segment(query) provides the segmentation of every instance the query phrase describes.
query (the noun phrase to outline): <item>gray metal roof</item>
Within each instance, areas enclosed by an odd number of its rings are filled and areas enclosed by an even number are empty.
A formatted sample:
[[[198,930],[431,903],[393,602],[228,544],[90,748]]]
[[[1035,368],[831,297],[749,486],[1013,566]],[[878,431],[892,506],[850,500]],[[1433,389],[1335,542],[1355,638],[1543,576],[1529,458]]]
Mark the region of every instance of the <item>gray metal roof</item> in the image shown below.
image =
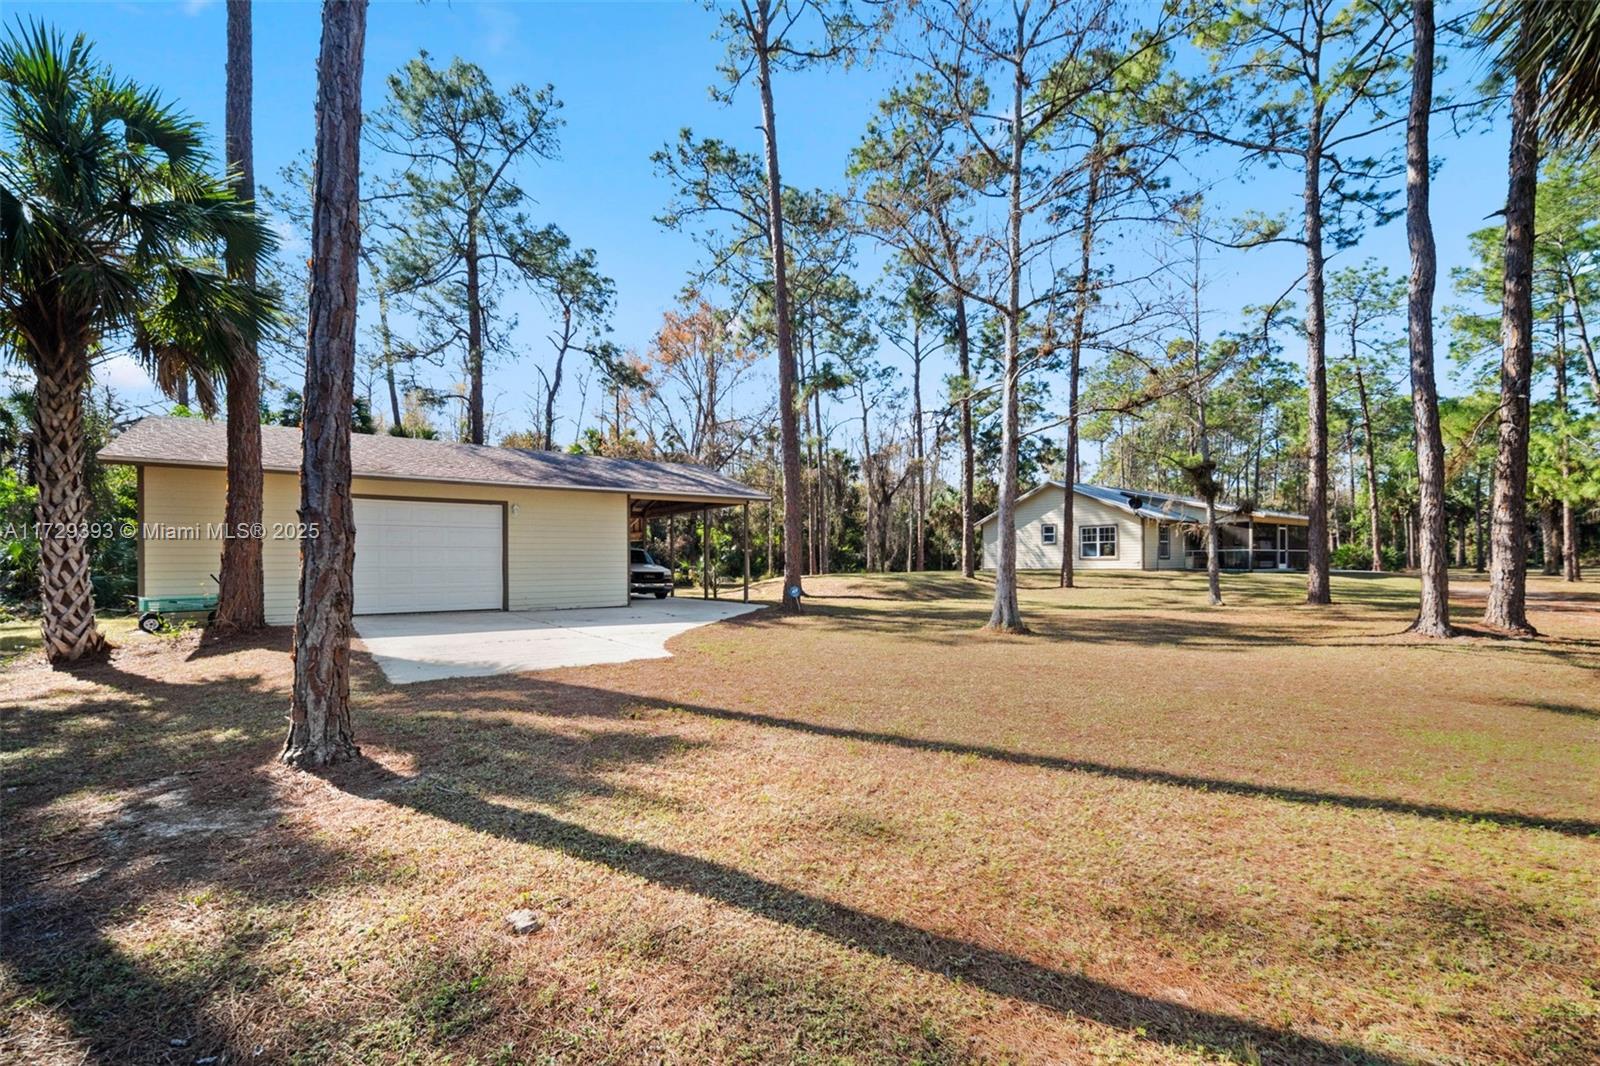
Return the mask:
[[[1160,492],[1077,483],[1073,486],[1076,494],[1088,497],[1142,517],[1160,521],[1199,523],[1205,521],[1205,504],[1201,499]],[[1256,508],[1248,513],[1254,517],[1305,522],[1308,516],[1296,513]],[[1064,482],[1050,480],[1018,496],[1020,502],[1048,489],[1064,490]],[[1219,517],[1226,519],[1240,515],[1238,507],[1218,501],[1217,506]],[[994,512],[977,521],[980,526],[996,518]]]
[[[767,500],[767,495],[705,467],[695,465],[599,457],[379,435],[352,434],[352,473],[357,477],[616,492],[642,496],[735,502]],[[128,427],[97,454],[106,463],[223,468],[226,464],[226,424],[197,418],[148,417]],[[299,428],[263,425],[262,456],[265,471],[298,473],[301,465],[301,436]]]

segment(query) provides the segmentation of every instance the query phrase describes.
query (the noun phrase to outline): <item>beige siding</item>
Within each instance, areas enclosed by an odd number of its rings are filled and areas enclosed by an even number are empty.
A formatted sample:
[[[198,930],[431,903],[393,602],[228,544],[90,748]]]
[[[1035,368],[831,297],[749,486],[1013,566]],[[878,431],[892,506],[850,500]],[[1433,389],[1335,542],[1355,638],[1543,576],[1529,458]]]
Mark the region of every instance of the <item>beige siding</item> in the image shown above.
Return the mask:
[[[1152,519],[1144,519],[1145,537],[1144,560],[1146,569],[1157,570],[1180,570],[1184,568],[1184,538],[1182,524],[1175,522],[1165,523],[1169,531],[1171,549],[1169,558],[1161,560],[1158,556],[1160,523]]]
[[[1143,565],[1144,542],[1142,519],[1131,513],[1078,493],[1075,499],[1073,544],[1075,569],[1140,569]],[[1059,569],[1064,538],[1062,491],[1050,486],[1019,503],[1017,517],[1017,566],[1022,569]],[[1116,558],[1083,559],[1079,556],[1077,527],[1115,524],[1118,529]],[[998,522],[990,521],[982,526],[982,567],[993,570],[996,560]],[[1056,525],[1058,544],[1044,545],[1042,528],[1047,524]]]
[[[446,483],[356,478],[352,484],[355,495],[496,501],[514,505],[516,513],[508,515],[506,551],[509,601],[511,609],[556,608],[623,605],[628,601],[626,496],[618,493],[503,488]],[[143,549],[142,587],[145,594],[212,594],[216,587],[210,576],[218,571],[222,541],[204,536],[207,525],[221,525],[226,481],[222,470],[148,466],[144,470],[144,523],[186,530],[199,527],[200,538],[164,539],[147,537]],[[290,536],[274,536],[274,526],[293,528],[298,504],[297,477],[269,472],[264,485],[264,553],[265,604],[269,624],[293,624],[299,563],[299,545]]]

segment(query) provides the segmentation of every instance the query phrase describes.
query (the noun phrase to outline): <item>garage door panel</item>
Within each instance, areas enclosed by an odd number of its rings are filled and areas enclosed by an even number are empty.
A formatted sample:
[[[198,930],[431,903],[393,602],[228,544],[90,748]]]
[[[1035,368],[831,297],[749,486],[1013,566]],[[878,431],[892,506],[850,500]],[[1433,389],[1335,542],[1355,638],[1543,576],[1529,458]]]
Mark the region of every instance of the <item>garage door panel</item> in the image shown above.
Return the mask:
[[[499,504],[472,504],[359,498],[354,501],[356,525],[355,582],[355,612],[364,614],[503,608],[504,584],[503,510]]]

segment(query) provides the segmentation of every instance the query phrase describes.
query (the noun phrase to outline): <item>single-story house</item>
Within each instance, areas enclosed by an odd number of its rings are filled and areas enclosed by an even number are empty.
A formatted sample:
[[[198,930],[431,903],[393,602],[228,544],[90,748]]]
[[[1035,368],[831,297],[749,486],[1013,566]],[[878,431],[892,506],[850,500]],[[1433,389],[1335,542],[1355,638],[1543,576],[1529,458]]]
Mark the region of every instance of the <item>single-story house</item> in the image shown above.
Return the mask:
[[[1075,569],[1203,570],[1207,564],[1204,540],[1205,506],[1200,499],[1150,491],[1124,489],[1079,483],[1074,485],[1072,549]],[[1227,569],[1306,569],[1307,515],[1262,509],[1245,510],[1218,502],[1220,564]],[[1018,568],[1059,570],[1068,538],[1064,532],[1064,483],[1050,480],[1020,495],[1015,514]],[[998,547],[996,514],[980,519],[982,568],[994,569]]]
[[[352,437],[352,490],[355,533],[354,606],[359,614],[470,610],[523,610],[627,605],[630,600],[630,541],[641,537],[646,519],[764,501],[767,495],[706,468],[683,464],[597,457],[358,433]],[[140,595],[214,595],[221,553],[225,503],[226,425],[194,418],[151,417],[132,424],[97,454],[102,462],[138,468],[138,586]],[[270,624],[293,624],[296,609],[299,564],[298,521],[301,436],[297,428],[262,426],[265,615]]]

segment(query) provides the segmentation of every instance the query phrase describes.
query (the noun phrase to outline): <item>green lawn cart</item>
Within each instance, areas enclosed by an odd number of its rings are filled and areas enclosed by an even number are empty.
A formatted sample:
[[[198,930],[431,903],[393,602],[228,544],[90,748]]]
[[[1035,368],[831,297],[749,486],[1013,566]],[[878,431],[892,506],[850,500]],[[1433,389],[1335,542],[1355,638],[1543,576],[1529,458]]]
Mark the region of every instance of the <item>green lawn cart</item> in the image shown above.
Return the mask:
[[[160,632],[167,624],[169,617],[177,615],[194,616],[203,614],[207,622],[212,620],[219,601],[218,595],[182,595],[178,596],[141,596],[137,598],[138,626],[143,632],[154,634]]]

